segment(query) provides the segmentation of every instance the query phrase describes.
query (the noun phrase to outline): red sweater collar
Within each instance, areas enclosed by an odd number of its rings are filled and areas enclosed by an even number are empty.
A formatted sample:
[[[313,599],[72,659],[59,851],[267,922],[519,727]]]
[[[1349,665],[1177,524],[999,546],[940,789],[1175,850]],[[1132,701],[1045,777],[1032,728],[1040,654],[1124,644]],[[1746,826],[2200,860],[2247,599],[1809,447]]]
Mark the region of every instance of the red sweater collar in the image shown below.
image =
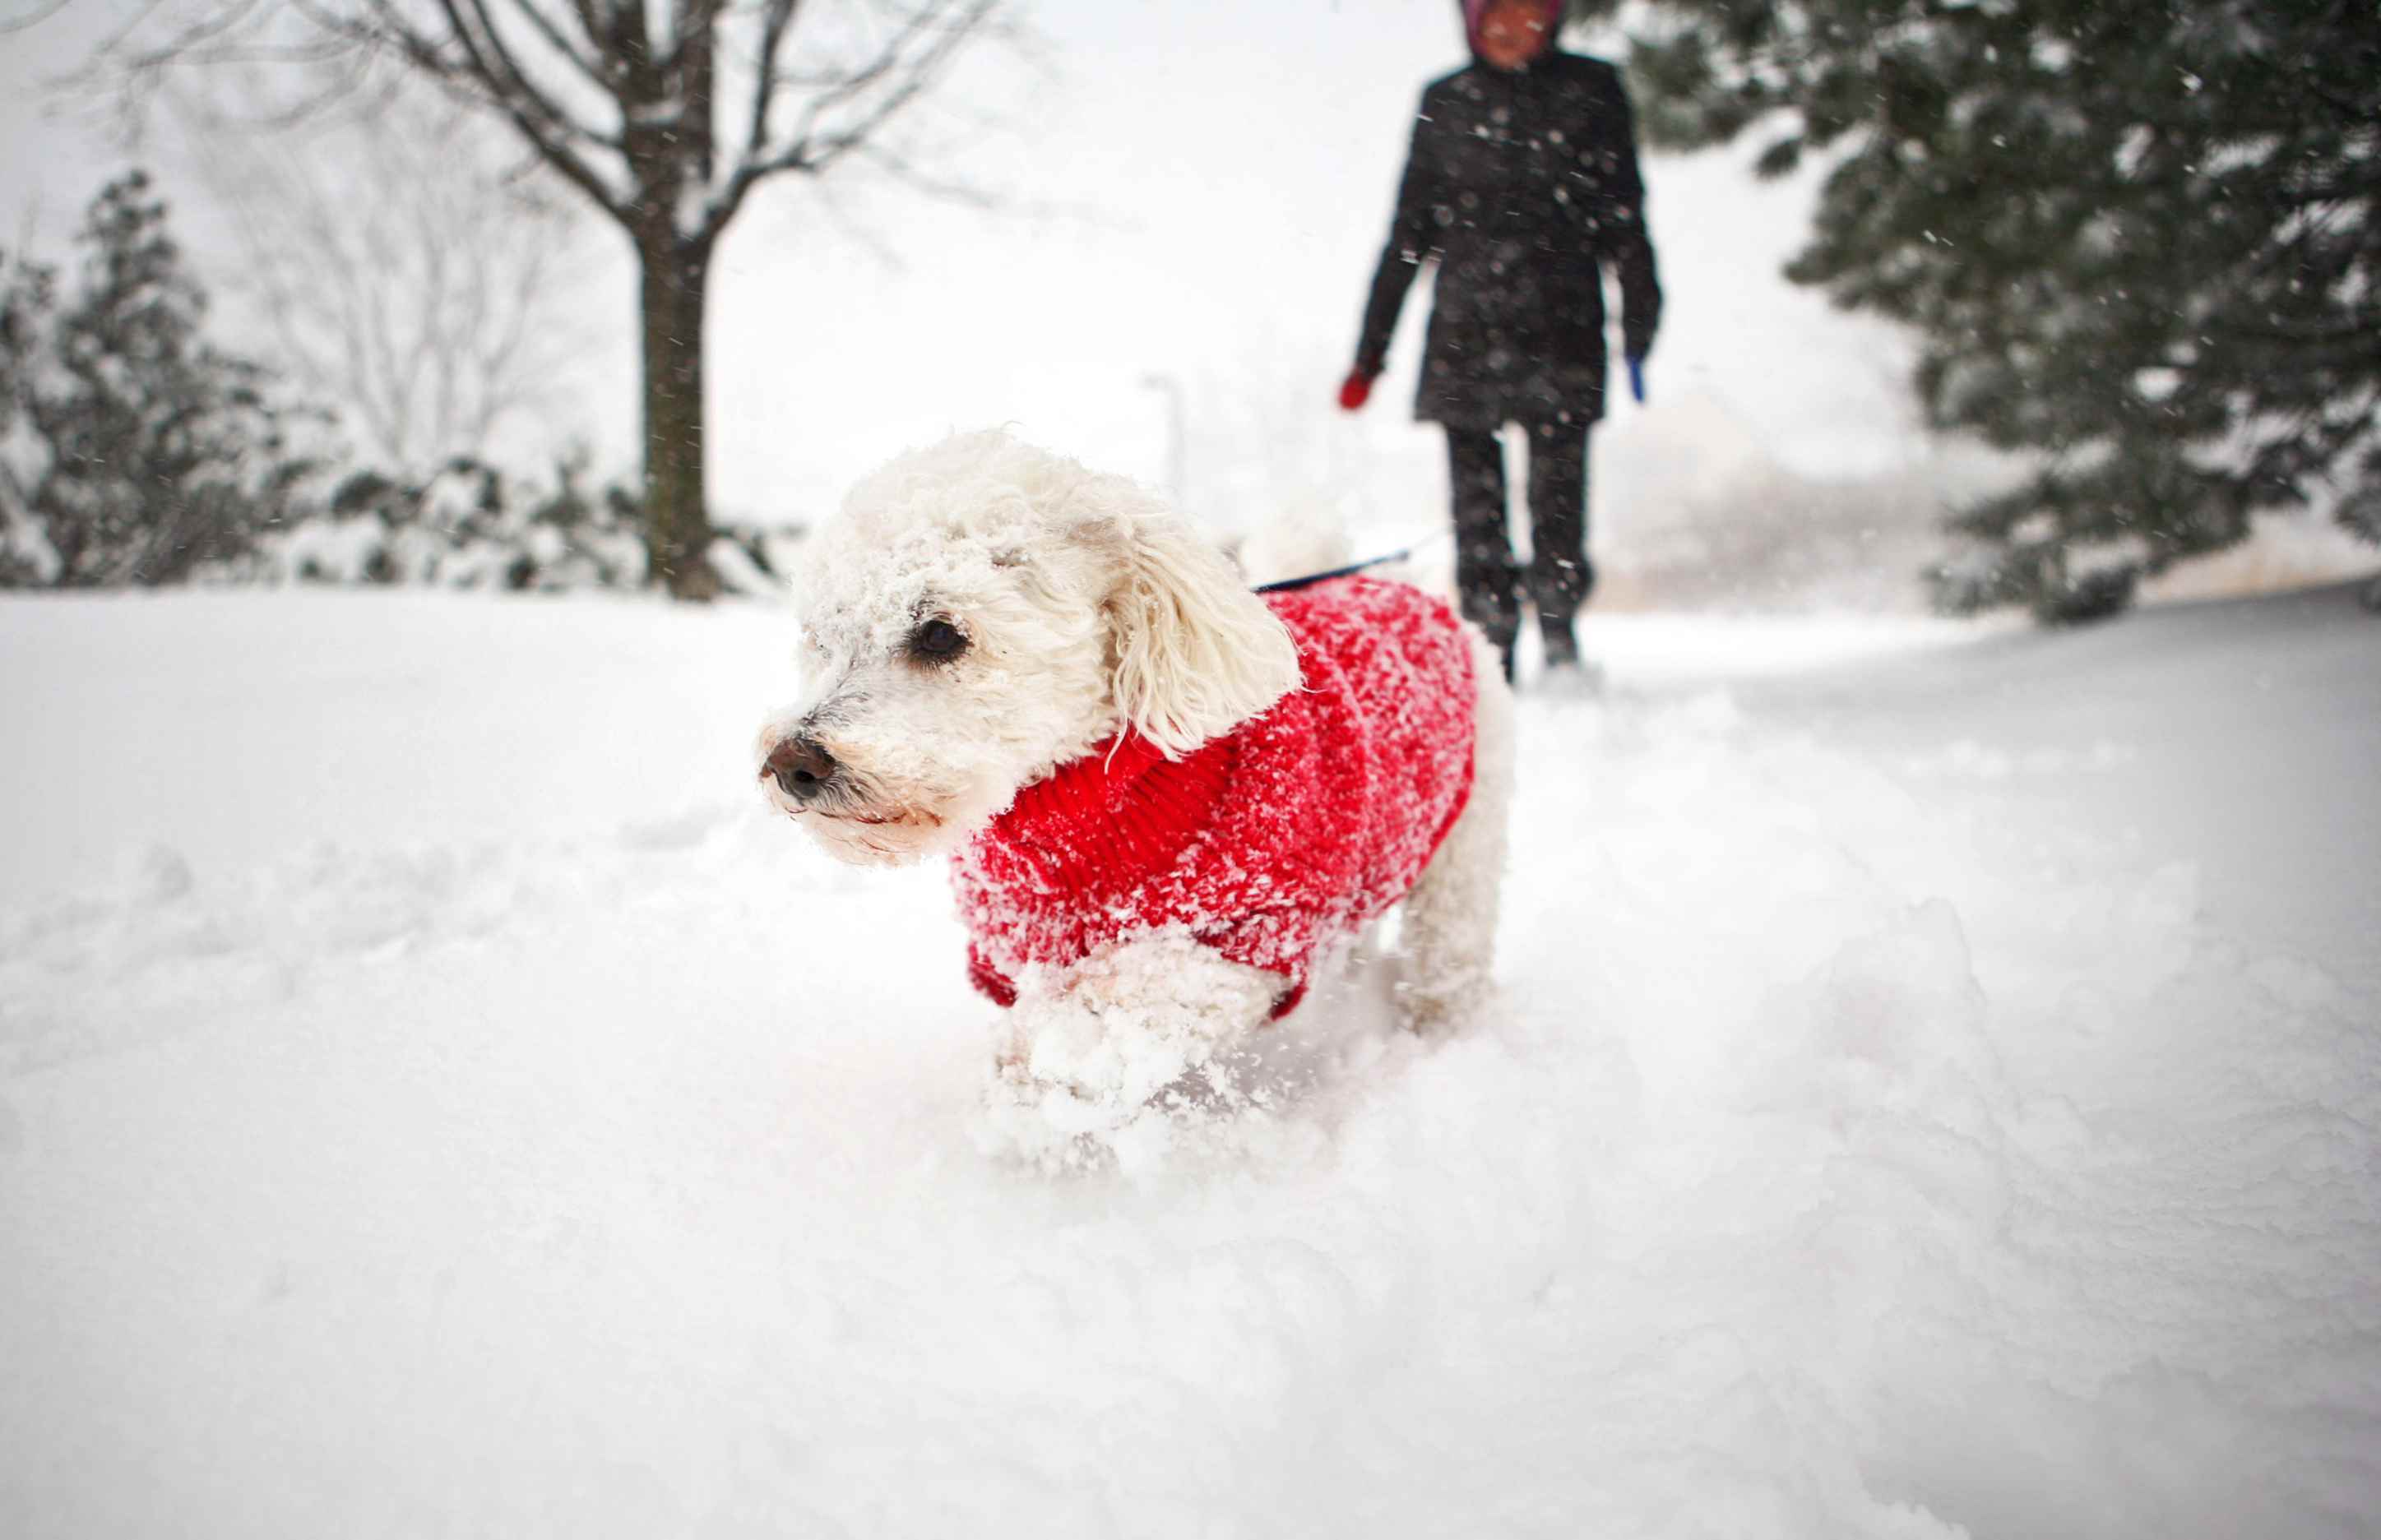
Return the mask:
[[[1009,808],[994,819],[984,837],[1029,864],[1053,887],[1075,891],[1124,889],[1168,868],[1210,821],[1226,788],[1237,752],[1236,734],[1225,734],[1176,760],[1138,734],[1129,733],[1104,742],[1018,793]]]

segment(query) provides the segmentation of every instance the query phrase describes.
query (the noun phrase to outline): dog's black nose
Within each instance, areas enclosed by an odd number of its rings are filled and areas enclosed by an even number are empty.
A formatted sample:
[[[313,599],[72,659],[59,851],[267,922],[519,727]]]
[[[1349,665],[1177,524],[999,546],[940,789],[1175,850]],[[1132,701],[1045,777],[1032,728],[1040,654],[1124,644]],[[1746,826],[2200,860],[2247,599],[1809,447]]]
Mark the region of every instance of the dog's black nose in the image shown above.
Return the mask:
[[[795,737],[785,740],[770,752],[763,770],[788,795],[800,801],[808,801],[821,794],[838,769],[836,761],[822,746],[807,738]]]

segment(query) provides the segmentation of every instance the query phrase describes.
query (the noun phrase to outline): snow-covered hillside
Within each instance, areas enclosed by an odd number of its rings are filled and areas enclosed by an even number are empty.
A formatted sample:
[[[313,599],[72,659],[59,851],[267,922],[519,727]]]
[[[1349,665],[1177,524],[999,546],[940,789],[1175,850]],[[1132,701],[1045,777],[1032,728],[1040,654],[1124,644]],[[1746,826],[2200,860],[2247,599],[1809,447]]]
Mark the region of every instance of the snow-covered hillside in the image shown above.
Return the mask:
[[[2337,591],[2146,613],[2080,637],[1601,617],[1587,628],[1615,683],[1603,705],[1529,701],[1500,1020],[1452,1042],[1400,1038],[1361,971],[1295,1015],[1266,1050],[1278,1104],[1135,1176],[1033,1177],[980,1148],[973,1116],[990,1009],[967,992],[940,876],[830,869],[759,809],[745,758],[751,728],[783,693],[788,626],[762,610],[411,595],[199,594],[0,603],[6,843],[0,854],[0,1532],[13,1536],[735,1535],[2353,1536],[2381,1523],[2381,624]]]

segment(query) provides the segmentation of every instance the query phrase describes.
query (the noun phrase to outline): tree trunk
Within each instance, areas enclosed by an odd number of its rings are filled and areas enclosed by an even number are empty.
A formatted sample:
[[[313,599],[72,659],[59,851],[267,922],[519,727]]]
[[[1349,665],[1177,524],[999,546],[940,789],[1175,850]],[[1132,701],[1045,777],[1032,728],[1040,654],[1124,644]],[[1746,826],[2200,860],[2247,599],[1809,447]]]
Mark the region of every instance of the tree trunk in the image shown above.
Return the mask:
[[[679,600],[707,600],[718,593],[718,578],[707,557],[712,537],[706,504],[704,441],[703,334],[709,250],[666,231],[656,231],[637,240],[641,272],[645,455],[644,478],[646,533],[651,576]]]

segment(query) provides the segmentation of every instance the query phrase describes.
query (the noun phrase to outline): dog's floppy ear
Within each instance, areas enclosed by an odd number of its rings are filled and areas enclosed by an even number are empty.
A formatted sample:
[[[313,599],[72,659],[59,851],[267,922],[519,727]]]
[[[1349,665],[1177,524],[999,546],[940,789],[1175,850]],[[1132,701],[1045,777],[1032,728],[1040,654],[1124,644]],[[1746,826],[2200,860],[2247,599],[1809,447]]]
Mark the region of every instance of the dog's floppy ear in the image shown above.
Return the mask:
[[[1260,713],[1300,685],[1300,665],[1289,634],[1219,551],[1197,537],[1178,516],[1153,506],[1110,515],[1101,532],[1116,564],[1107,601],[1115,700],[1127,725],[1171,757],[1178,757]]]

